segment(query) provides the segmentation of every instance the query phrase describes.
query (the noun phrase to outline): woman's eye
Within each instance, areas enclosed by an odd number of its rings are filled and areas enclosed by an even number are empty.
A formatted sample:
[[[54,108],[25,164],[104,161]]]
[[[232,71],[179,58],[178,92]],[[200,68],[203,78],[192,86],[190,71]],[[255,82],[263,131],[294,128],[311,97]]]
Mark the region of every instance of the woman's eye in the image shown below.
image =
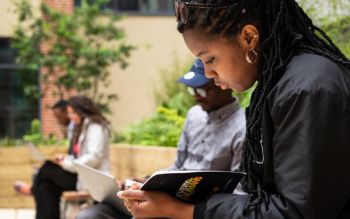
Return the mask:
[[[212,64],[213,63],[215,58],[213,57],[211,58],[207,61],[206,60],[205,64]]]

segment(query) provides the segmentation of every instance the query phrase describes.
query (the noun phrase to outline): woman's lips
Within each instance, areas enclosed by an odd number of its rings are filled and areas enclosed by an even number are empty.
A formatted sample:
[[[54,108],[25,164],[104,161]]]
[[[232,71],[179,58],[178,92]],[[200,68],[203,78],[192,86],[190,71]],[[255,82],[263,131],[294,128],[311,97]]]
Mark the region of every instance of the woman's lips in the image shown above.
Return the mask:
[[[223,83],[221,82],[216,79],[214,79],[214,82],[216,86],[219,86]]]
[[[221,89],[228,89],[228,85],[225,83],[218,81],[214,79],[214,81],[215,85],[221,87]]]

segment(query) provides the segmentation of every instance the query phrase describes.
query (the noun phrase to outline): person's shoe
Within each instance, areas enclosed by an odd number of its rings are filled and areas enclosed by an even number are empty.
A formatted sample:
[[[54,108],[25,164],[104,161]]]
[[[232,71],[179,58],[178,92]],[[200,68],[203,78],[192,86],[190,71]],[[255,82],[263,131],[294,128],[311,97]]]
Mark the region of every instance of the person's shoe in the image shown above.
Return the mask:
[[[13,186],[16,192],[23,195],[29,195],[33,194],[31,192],[31,186],[28,184],[22,181],[17,181],[15,182],[14,182]]]

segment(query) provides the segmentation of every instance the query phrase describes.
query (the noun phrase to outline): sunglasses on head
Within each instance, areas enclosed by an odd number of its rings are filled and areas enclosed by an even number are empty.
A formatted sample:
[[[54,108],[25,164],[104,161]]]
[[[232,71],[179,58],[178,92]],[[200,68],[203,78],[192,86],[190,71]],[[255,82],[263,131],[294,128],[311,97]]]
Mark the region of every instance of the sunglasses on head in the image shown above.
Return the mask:
[[[199,88],[187,87],[188,92],[190,95],[195,96],[196,94],[203,98],[206,98],[207,97],[207,93],[215,88],[216,87],[206,88],[208,89]]]
[[[177,19],[177,21],[180,21],[180,19],[182,23],[185,24],[188,22],[189,14],[189,7],[204,8],[214,8],[216,9],[225,8],[238,5],[238,3],[233,3],[222,5],[222,4],[202,3],[191,2],[179,1],[175,1],[175,15]]]

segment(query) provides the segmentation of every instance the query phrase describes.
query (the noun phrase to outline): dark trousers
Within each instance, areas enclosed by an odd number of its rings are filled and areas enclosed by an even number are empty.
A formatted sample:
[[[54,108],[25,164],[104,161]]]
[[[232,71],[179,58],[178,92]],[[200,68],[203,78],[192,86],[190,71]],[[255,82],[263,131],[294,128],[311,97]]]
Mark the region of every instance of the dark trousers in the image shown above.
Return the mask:
[[[50,161],[46,161],[43,165],[39,170],[37,175],[34,179],[32,189],[32,193],[34,197],[36,204],[36,219],[60,219],[59,211],[60,197],[63,191],[67,191],[76,190],[77,175],[73,173],[67,171],[63,169],[59,166]]]

